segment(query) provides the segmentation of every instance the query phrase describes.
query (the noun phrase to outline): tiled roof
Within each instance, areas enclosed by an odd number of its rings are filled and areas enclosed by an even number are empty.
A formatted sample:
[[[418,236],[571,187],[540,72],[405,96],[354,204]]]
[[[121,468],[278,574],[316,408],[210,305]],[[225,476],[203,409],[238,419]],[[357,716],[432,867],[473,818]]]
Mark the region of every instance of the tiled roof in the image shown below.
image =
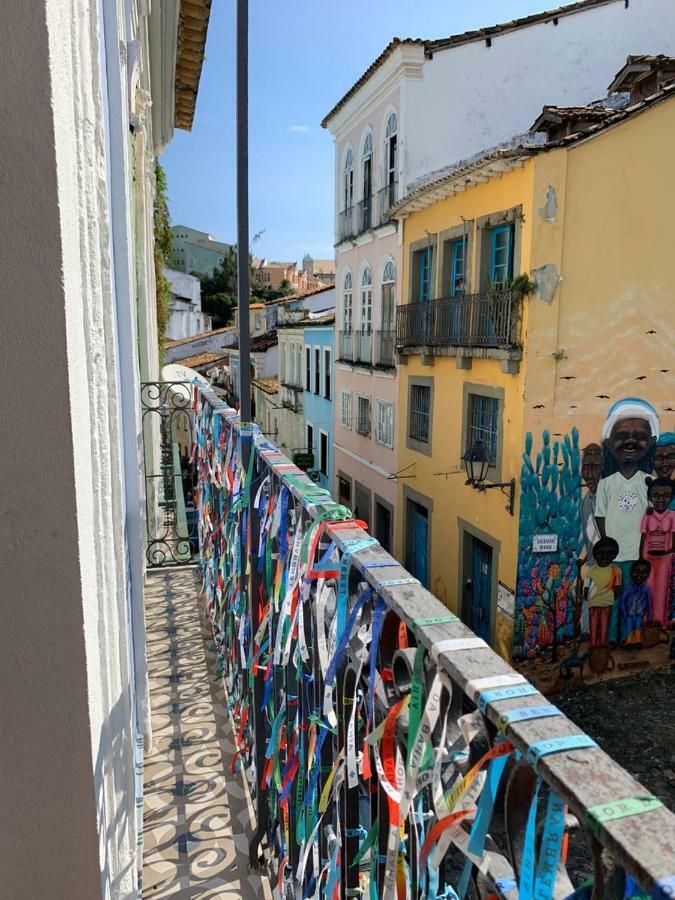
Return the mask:
[[[304,299],[310,297],[335,289],[335,285],[322,285],[322,286],[299,293],[286,296],[272,301],[268,301],[268,305],[276,305]]]
[[[254,378],[250,381],[253,386],[257,387],[267,394],[273,394],[278,391],[279,383],[276,378]]]
[[[606,130],[640,114],[652,106],[669,99],[675,98],[675,82],[661,88],[654,94],[637,103],[620,108],[606,108],[604,116],[595,124],[555,141],[545,142],[536,142],[533,134],[531,144],[524,140],[521,144],[490,149],[468,161],[446,168],[438,177],[425,181],[412,190],[395,205],[390,212],[394,216],[422,208],[472,184],[477,175],[479,182],[486,173],[490,177],[520,165],[533,155],[562,147],[567,147],[592,138]]]
[[[640,54],[642,55],[629,55],[625,65],[618,71],[608,89],[608,93],[624,90],[630,90],[633,83],[651,72],[660,73],[664,71],[668,72],[675,70],[675,57],[663,55],[665,54],[655,55]]]
[[[232,331],[234,330],[234,326],[227,326],[222,328],[204,332],[193,335],[193,336],[181,339],[167,340],[165,343],[166,348],[175,347],[211,337],[220,334]]]
[[[278,341],[277,333],[275,329],[270,330],[270,331],[252,338],[250,341],[250,352],[263,352],[277,345]],[[227,349],[238,350],[239,344],[237,340],[231,347],[225,348]]]
[[[180,360],[180,364],[187,367],[195,369],[202,367],[224,362],[228,358],[221,353],[209,352],[205,352],[200,354]]]
[[[404,45],[423,45],[426,54],[430,55],[438,51],[500,35],[504,33],[586,10],[593,7],[615,2],[620,0],[581,0],[570,4],[495,25],[465,32],[436,40],[427,40],[394,38],[324,118],[321,124],[324,129],[336,113],[347,103],[381,66],[397,47]]]
[[[182,0],[180,7],[177,38],[177,50],[175,84],[175,126],[189,131],[192,127],[204,55],[212,0]]]

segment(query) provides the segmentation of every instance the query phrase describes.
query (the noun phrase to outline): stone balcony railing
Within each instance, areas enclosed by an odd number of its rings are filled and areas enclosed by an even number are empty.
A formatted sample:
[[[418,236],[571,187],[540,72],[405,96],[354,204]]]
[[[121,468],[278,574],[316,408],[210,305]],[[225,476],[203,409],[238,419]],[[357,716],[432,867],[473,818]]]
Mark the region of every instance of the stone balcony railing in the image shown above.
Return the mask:
[[[281,897],[435,898],[497,895],[512,900],[581,897],[671,896],[675,869],[675,817],[378,545],[350,515],[253,427],[245,424],[209,389],[195,390],[194,404],[200,521],[201,577],[221,666],[223,687],[236,724],[238,744],[233,766],[242,765],[251,787],[258,827],[250,848],[251,864],[270,866]]]

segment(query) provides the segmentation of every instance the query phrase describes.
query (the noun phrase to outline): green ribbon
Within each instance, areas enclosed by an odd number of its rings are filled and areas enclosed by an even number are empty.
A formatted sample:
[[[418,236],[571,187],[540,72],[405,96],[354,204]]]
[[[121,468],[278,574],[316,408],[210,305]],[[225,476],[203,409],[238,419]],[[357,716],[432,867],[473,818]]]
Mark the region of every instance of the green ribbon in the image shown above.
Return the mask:
[[[358,865],[365,855],[368,850],[374,845],[378,838],[379,830],[379,819],[376,819],[369,830],[365,839],[354,859],[352,866]]]
[[[597,805],[588,809],[586,821],[587,827],[596,837],[600,830],[600,825],[610,821],[653,811],[659,808],[663,805],[659,799],[653,796],[636,796],[614,801],[610,803]]]

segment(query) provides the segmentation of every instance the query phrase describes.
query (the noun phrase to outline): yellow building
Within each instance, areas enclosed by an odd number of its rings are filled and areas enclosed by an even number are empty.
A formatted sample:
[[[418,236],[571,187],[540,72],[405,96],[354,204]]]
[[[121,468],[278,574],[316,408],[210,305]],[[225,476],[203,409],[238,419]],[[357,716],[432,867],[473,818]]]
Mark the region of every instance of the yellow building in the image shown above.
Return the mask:
[[[639,470],[651,471],[658,434],[673,430],[673,246],[672,211],[675,207],[675,83],[646,77],[658,66],[647,57],[631,57],[611,86],[612,91],[632,91],[631,97],[579,109],[546,107],[534,126],[540,139],[490,152],[408,193],[394,210],[403,225],[403,303],[397,315],[397,340],[402,372],[399,402],[399,508],[397,550],[406,564],[432,591],[505,656],[528,657],[589,629],[575,617],[576,561],[594,542],[592,508],[599,478],[617,468],[611,444],[611,425],[637,417],[643,401],[649,428]],[[472,447],[487,469],[482,491],[468,483],[463,457]],[[627,583],[634,553],[626,545],[617,558]],[[613,407],[617,400],[636,397],[637,401]],[[513,515],[509,509],[513,481]]]

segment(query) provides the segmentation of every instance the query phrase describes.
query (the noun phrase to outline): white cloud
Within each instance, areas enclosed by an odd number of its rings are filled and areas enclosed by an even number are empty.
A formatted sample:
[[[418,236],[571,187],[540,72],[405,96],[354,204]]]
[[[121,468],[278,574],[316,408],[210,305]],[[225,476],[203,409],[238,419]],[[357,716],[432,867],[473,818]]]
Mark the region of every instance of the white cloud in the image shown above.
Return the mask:
[[[306,125],[294,124],[289,127],[289,133],[307,133],[310,131],[310,127]]]

